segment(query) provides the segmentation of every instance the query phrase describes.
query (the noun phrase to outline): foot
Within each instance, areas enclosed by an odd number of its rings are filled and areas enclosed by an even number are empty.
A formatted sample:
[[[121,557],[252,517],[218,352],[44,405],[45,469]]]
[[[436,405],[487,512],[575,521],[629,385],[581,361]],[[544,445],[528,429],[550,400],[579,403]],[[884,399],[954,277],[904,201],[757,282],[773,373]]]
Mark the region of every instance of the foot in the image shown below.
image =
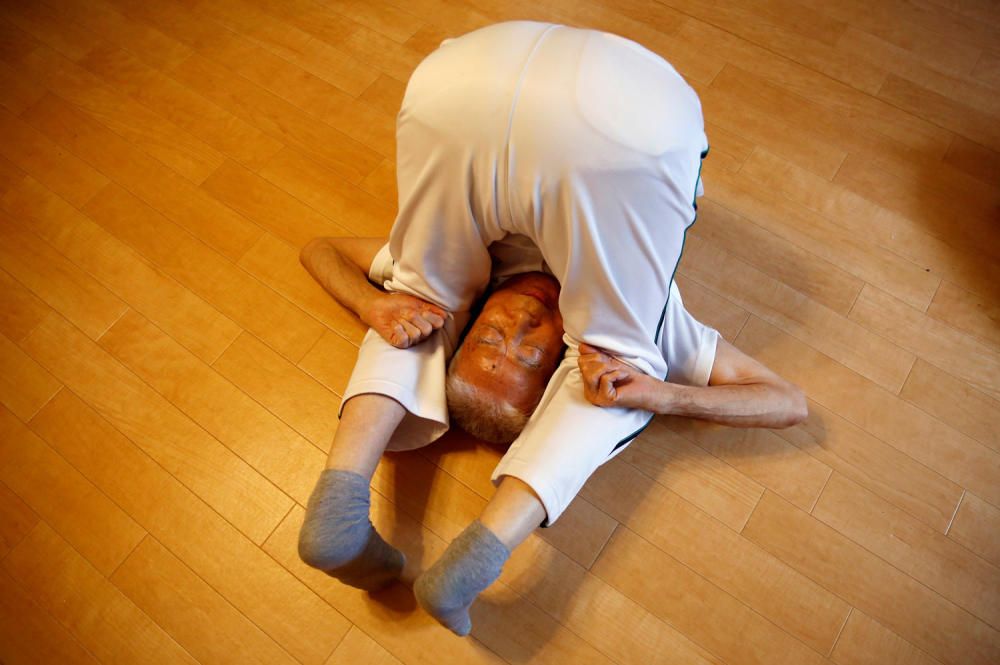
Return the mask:
[[[510,556],[510,550],[486,527],[481,522],[475,521],[454,540],[436,563],[424,573],[418,577],[414,584],[414,594],[421,607],[446,627],[461,636],[467,635],[472,627],[469,609],[476,597],[499,577],[503,565]]]
[[[299,555],[305,563],[323,571],[348,585],[371,591],[382,588],[398,579],[406,563],[404,555],[381,538],[370,522],[370,492],[368,480],[359,474],[339,469],[328,469],[323,471],[309,500],[306,515],[299,537]]]

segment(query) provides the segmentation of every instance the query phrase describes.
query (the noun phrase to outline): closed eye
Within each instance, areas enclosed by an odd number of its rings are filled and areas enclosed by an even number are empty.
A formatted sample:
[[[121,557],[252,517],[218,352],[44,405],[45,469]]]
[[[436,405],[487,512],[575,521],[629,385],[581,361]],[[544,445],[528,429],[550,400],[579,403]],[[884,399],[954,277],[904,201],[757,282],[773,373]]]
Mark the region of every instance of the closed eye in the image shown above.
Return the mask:
[[[533,369],[540,369],[542,365],[542,361],[545,353],[539,347],[529,347],[529,348],[518,354],[518,361],[526,367]]]

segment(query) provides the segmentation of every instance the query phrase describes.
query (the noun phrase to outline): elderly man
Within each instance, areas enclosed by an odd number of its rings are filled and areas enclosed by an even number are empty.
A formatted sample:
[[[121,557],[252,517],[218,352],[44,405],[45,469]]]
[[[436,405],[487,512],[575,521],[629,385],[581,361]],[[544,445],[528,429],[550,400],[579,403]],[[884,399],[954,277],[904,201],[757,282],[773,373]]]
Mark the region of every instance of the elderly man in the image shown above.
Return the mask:
[[[316,240],[303,250],[303,263],[326,289],[372,328],[365,338],[342,406],[341,421],[326,467],[312,495],[300,538],[301,558],[346,583],[373,590],[401,576],[406,559],[377,535],[369,520],[369,481],[383,452],[424,446],[448,429],[448,405],[456,421],[478,436],[513,443],[492,475],[499,488],[482,514],[413,585],[418,602],[458,635],[471,630],[468,608],[477,595],[497,578],[509,554],[536,526],[554,523],[594,470],[630,442],[656,413],[674,413],[743,426],[783,427],[804,418],[805,402],[798,390],[722,340],[685,312],[673,279],[700,188],[700,161],[708,151],[697,97],[670,65],[638,45],[609,34],[529,21],[494,25],[445,43],[416,69],[407,89],[397,126],[400,210],[386,247],[381,240]],[[475,303],[492,284],[495,288],[458,346]]]

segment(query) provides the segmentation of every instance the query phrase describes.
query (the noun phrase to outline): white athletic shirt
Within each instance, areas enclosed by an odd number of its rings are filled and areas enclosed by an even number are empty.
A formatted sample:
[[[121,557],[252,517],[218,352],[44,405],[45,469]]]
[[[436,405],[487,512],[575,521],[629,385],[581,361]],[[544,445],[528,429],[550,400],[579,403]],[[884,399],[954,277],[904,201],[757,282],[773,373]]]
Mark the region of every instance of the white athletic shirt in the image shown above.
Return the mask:
[[[664,320],[660,349],[669,368],[668,380],[674,383],[697,386],[707,386],[713,366],[719,334],[716,330],[698,321],[684,307],[680,293],[675,282],[672,286]],[[522,236],[509,236],[489,246],[489,250],[493,260],[491,287],[495,287],[508,278],[521,273],[536,271],[551,273],[537,248]],[[387,243],[376,253],[369,271],[369,280],[382,287],[392,279],[394,263]],[[436,394],[432,399],[440,399]]]
[[[449,427],[443,387],[448,361],[473,304],[495,277],[490,249],[499,240],[521,237],[536,249],[561,286],[559,304],[568,348],[529,422],[493,472],[494,482],[506,474],[528,483],[544,503],[548,523],[556,520],[592,472],[617,453],[647,425],[652,416],[640,410],[598,407],[586,401],[578,362],[580,342],[600,347],[650,375],[704,384],[710,371],[717,336],[687,316],[673,282],[687,229],[695,220],[695,197],[700,191],[700,164],[708,149],[698,96],[668,62],[636,43],[608,33],[521,20],[489,26],[446,42],[422,61],[411,76],[397,120],[397,173],[400,209],[390,234],[389,253],[395,262],[385,288],[418,296],[452,313],[443,329],[413,349],[397,350],[369,330],[344,399],[366,392],[388,395],[405,406],[409,414],[390,440],[392,450],[428,444]]]

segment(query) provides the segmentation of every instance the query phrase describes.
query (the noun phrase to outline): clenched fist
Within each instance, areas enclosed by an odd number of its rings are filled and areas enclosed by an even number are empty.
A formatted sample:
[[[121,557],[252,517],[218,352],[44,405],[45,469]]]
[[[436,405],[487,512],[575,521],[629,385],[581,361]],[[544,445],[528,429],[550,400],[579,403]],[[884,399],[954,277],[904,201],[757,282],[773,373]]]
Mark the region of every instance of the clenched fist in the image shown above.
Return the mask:
[[[444,325],[446,313],[440,308],[414,296],[401,293],[384,293],[372,300],[361,314],[362,321],[377,332],[384,339],[397,348],[408,348],[425,340],[436,330]]]
[[[586,398],[594,404],[603,407],[618,407],[646,409],[647,398],[651,393],[657,380],[620,361],[601,350],[586,344],[581,344],[578,364],[582,373]]]

